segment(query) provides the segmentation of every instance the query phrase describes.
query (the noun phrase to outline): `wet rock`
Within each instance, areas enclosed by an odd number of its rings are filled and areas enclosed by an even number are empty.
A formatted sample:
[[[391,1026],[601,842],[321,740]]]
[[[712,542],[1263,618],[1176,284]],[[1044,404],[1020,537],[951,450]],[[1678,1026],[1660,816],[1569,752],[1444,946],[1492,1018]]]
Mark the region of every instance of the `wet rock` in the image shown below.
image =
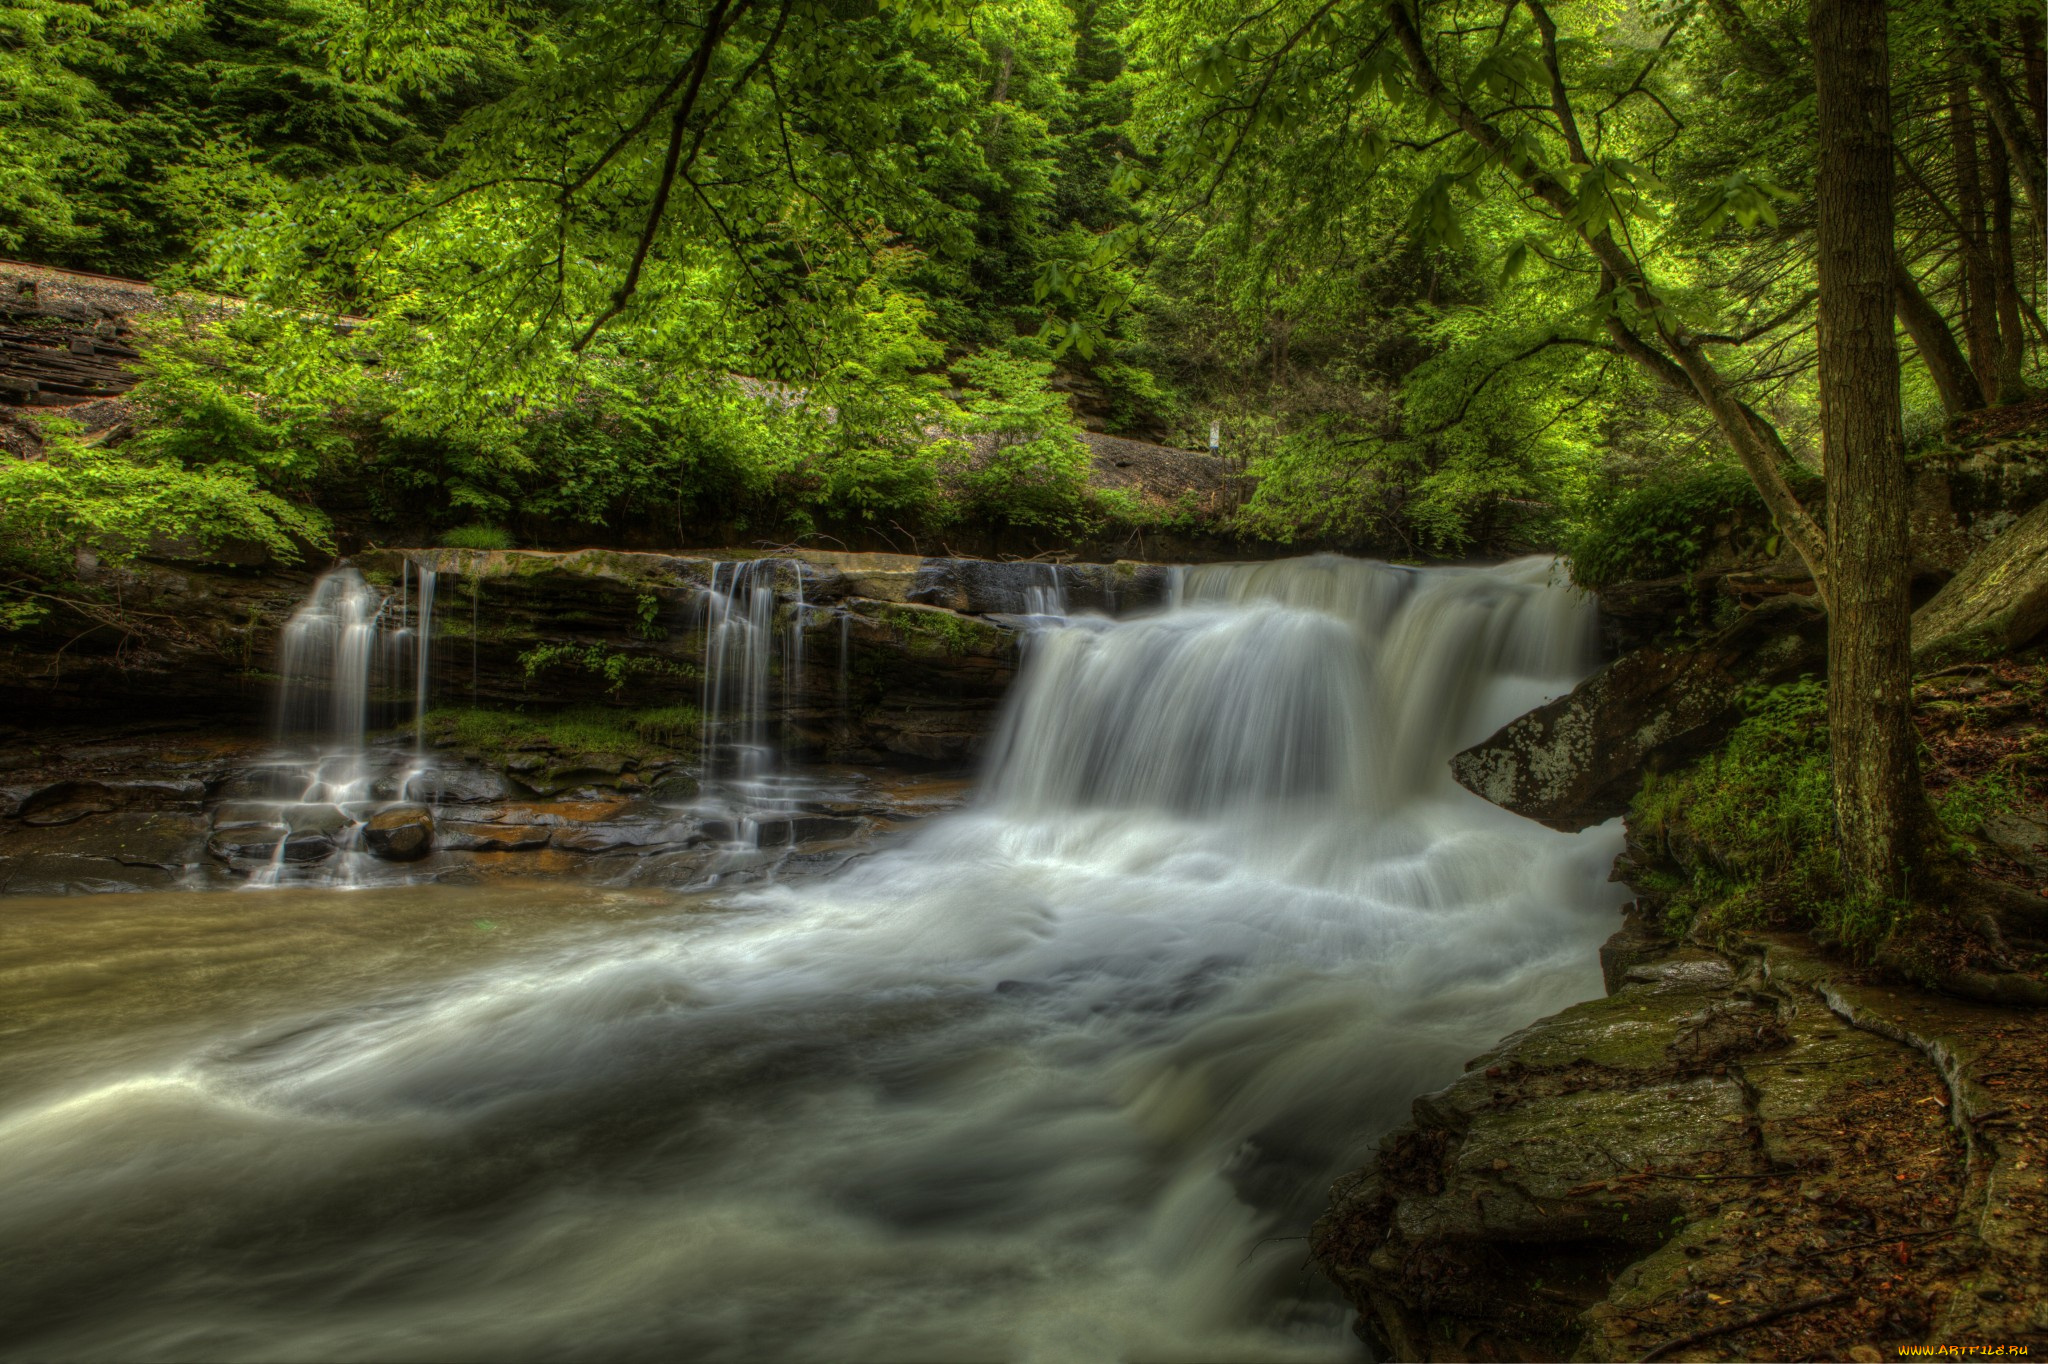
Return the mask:
[[[1312,1255],[1360,1310],[1362,1328],[1385,1356],[1410,1360],[1637,1358],[1698,1328],[1813,1292],[1758,1282],[1757,1269],[1784,1266],[1788,1248],[1812,1254],[1836,1244],[1868,1256],[1872,1237],[1830,1210],[1841,1200],[1895,1226],[1930,1214],[1946,1227],[1966,1170],[1960,1138],[1923,1105],[1933,1078],[1905,1049],[1845,1028],[1817,999],[1732,970],[1726,959],[1688,947],[1631,969],[1618,992],[1534,1024],[1475,1060],[1452,1086],[1414,1102],[1412,1121],[1387,1136],[1371,1164],[1338,1182],[1311,1238]],[[1904,1114],[1914,1160],[1852,1143],[1841,1115],[1876,1106]],[[1824,1345],[1732,1335],[1715,1347],[1737,1358],[1839,1358]],[[1842,1317],[1801,1323],[1867,1341],[1869,1328],[1846,1309]],[[1864,1274],[1855,1258],[1829,1273]],[[1817,1257],[1796,1266],[1801,1275],[1820,1271]]]
[[[995,721],[1018,661],[1018,632],[1000,622],[925,605],[849,600],[841,605],[839,618],[819,612],[804,631],[810,665],[786,714],[786,747],[821,751],[844,761],[881,762],[893,757],[943,763],[960,763],[976,755]]]
[[[927,560],[919,556],[877,553],[806,551],[800,556],[805,568],[805,589],[807,601],[828,603],[850,597],[896,602],[905,602],[918,583],[921,569]]]
[[[1173,571],[1165,565],[1126,561],[1109,564],[1057,564],[1035,561],[992,562],[983,560],[934,558],[924,561],[905,600],[973,615],[1030,615],[1057,600],[1070,612],[1088,611],[1116,615],[1163,606],[1170,592]]]
[[[192,780],[66,780],[23,792],[17,800],[14,813],[27,825],[60,825],[91,815],[121,809],[196,809],[206,790],[203,783]]]
[[[313,830],[293,831],[280,824],[214,832],[206,845],[209,855],[240,869],[246,864],[266,864],[275,861],[291,864],[308,864],[325,860],[337,851],[336,841],[327,834]]]
[[[272,801],[237,800],[223,802],[213,809],[211,820],[215,829],[234,829],[274,824],[279,821],[280,802]]]
[[[101,783],[71,781],[33,792],[19,803],[18,816],[24,824],[47,826],[67,824],[94,814],[112,812],[117,806],[111,794]]]
[[[751,831],[734,820],[718,819],[705,821],[701,827],[702,836],[713,841],[727,843],[750,841],[751,845],[765,849],[791,846],[799,843],[851,837],[861,832],[863,826],[860,820],[827,816],[798,816],[768,815],[752,822]]]
[[[1800,598],[1778,598],[1746,614],[1694,648],[1647,647],[1623,656],[1561,698],[1526,714],[1450,761],[1459,784],[1492,802],[1561,830],[1576,831],[1623,813],[1640,784],[1644,770],[1673,767],[1718,743],[1741,718],[1740,701],[1751,688],[1825,671],[1826,615]]]
[[[184,875],[179,869],[142,865],[130,865],[95,856],[35,853],[18,856],[0,855],[0,893],[15,895],[74,895],[120,893],[173,889]]]
[[[546,796],[586,789],[602,790],[639,785],[635,771],[639,763],[635,756],[613,753],[581,753],[549,763],[546,759],[519,773],[520,780],[539,795]]]
[[[463,804],[502,801],[513,794],[513,786],[503,775],[485,768],[466,767],[438,768],[412,778],[404,794],[408,799],[435,804]]]
[[[488,852],[530,851],[546,847],[554,830],[544,825],[492,824],[455,820],[442,820],[436,827],[436,840],[442,848],[451,851]]]
[[[655,801],[666,804],[683,804],[695,800],[701,792],[701,785],[698,778],[690,773],[676,771],[662,774],[650,784],[647,794]]]
[[[714,849],[699,848],[688,851],[659,853],[634,863],[631,884],[657,886],[681,889],[698,886],[704,883],[710,874],[710,868],[719,855]]]
[[[426,855],[434,847],[435,825],[431,812],[423,806],[412,805],[395,807],[378,812],[364,824],[363,845],[373,856],[390,861],[410,861]]]
[[[2048,821],[2035,814],[2014,811],[1987,816],[1983,822],[1982,831],[1986,839],[2008,856],[2038,877],[2048,877]]]
[[[1940,592],[1913,615],[1912,644],[1915,666],[1921,669],[1938,668],[1965,660],[1996,658],[2025,646],[2048,628],[2048,502],[2023,517],[1969,558]]]
[[[355,821],[336,805],[325,803],[284,804],[278,811],[277,820],[294,833],[313,833],[334,839]]]
[[[222,801],[275,801],[295,799],[305,792],[307,784],[303,769],[281,765],[261,765],[234,771],[216,783],[211,793],[214,799]]]
[[[560,827],[552,836],[551,847],[591,854],[615,852],[645,853],[673,848],[692,842],[696,832],[688,825],[664,824],[580,824]]]
[[[198,862],[205,854],[207,824],[202,816],[180,812],[121,811],[100,814],[61,825],[18,826],[0,835],[0,858],[63,857],[92,860],[119,866],[152,867],[174,871]]]
[[[1663,956],[1674,946],[1674,941],[1657,920],[1656,910],[1638,899],[1624,909],[1624,925],[1605,942],[1598,951],[1605,991],[1611,995],[1621,989],[1632,977],[1631,972],[1644,963]]]

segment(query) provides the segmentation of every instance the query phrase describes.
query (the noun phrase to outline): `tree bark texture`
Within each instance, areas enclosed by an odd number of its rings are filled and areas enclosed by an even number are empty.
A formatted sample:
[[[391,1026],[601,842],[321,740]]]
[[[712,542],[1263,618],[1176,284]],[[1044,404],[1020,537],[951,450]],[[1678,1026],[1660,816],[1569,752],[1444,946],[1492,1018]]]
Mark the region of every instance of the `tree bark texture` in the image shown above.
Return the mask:
[[[1995,377],[1995,401],[2002,404],[2021,402],[2026,396],[2023,374],[2025,339],[2021,326],[2018,283],[2013,240],[2013,204],[2008,160],[2003,142],[1994,138],[1987,144],[1986,176],[1990,191],[1990,220],[1989,243],[1999,341]]]
[[[1935,384],[1946,416],[1952,419],[1966,412],[1981,409],[1985,404],[1984,393],[1971,366],[1965,358],[1942,314],[1925,296],[1903,261],[1894,261],[1897,317],[1912,339],[1921,358]]]
[[[2044,50],[2044,23],[2040,15],[2028,15],[2019,20],[2019,31],[2022,47],[2027,110],[2037,140],[2048,145],[2048,50]]]
[[[1977,118],[1973,110],[1968,85],[1959,66],[1952,72],[1948,95],[1947,121],[1956,176],[1956,215],[1961,227],[1960,253],[1963,265],[1961,310],[1965,343],[1980,388],[1987,400],[1996,394],[1999,347],[1995,309],[1995,290],[1986,238],[1984,197],[1978,150]]]
[[[2008,88],[1996,49],[1978,33],[1964,34],[1964,56],[1971,69],[1976,89],[1984,101],[1986,112],[2004,146],[2027,199],[2038,217],[2044,217],[2044,196],[2048,196],[2048,167],[2043,167],[2040,147],[2028,123],[2023,119]]]
[[[1903,894],[1921,803],[1914,732],[1910,720],[1910,615],[1906,485],[1897,346],[1893,327],[1895,263],[1890,75],[1885,0],[1813,0],[1809,20],[1817,77],[1818,163],[1819,376],[1828,502],[1827,554],[1831,589],[1829,643],[1829,716],[1835,815],[1843,865],[1852,893],[1887,901]]]

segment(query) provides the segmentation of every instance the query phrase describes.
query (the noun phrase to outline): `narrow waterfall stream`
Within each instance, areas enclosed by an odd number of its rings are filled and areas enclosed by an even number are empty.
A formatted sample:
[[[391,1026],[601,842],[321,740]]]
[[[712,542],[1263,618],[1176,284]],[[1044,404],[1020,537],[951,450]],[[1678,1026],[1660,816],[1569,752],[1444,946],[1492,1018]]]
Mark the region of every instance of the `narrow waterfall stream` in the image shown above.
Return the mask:
[[[26,1359],[413,1360],[1363,1360],[1345,1311],[1305,1263],[1304,1237],[1332,1176],[1356,1165],[1410,1104],[1506,1032],[1600,989],[1595,948],[1615,925],[1618,826],[1563,836],[1484,804],[1449,781],[1447,756],[1592,668],[1593,610],[1533,559],[1494,569],[1410,569],[1321,557],[1185,572],[1171,610],[1138,620],[1059,619],[1055,570],[976,803],[825,879],[679,897],[526,887],[114,897],[12,918],[0,935],[0,1309],[0,1354]],[[740,761],[768,678],[736,655],[705,705]],[[754,647],[759,601],[737,575],[722,591],[726,648]],[[100,965],[87,989],[71,963],[88,940]]]

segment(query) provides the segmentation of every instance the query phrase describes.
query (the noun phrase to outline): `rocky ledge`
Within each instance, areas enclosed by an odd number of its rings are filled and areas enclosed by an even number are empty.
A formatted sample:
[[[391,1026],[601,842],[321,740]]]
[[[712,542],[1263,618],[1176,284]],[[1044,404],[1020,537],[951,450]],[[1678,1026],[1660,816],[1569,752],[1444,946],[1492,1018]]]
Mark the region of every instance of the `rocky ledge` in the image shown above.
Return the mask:
[[[1794,938],[1763,938],[1743,957],[1664,943],[1642,927],[1620,935],[1606,956],[1611,994],[1533,1025],[1472,1062],[1456,1084],[1414,1102],[1412,1121],[1386,1137],[1373,1164],[1340,1182],[1311,1239],[1314,1258],[1359,1309],[1359,1331],[1390,1357],[1406,1360],[1890,1358],[1901,1345],[1984,1344],[2048,1346],[2048,1128],[2048,1024],[2036,1017],[1886,988],[1818,958]]]
[[[1039,592],[1058,591],[1072,609],[1122,613],[1158,605],[1169,591],[1170,569],[1145,562],[1061,565],[805,551],[771,557],[777,628],[801,633],[804,665],[797,676],[774,675],[786,740],[794,750],[856,761],[960,762],[977,751],[1016,667],[1018,634]],[[379,549],[347,561],[395,597],[425,567],[439,576],[433,641],[436,703],[541,709],[581,704],[652,706],[695,703],[703,693],[704,602],[713,577],[752,555]],[[20,722],[57,723],[99,714],[262,723],[274,703],[280,631],[312,586],[310,573],[165,559],[85,571],[103,601],[64,611],[0,641],[0,709]]]
[[[0,892],[41,895],[235,886],[257,877],[283,883],[469,882],[504,877],[567,875],[592,884],[677,888],[826,872],[865,854],[920,819],[958,805],[968,788],[960,773],[811,768],[773,810],[744,809],[699,782],[693,746],[563,747],[540,732],[516,733],[487,751],[467,750],[445,724],[425,756],[397,733],[371,745],[360,761],[376,775],[363,801],[306,801],[311,755],[292,755],[241,734],[137,729],[117,738],[56,735],[0,748]]]

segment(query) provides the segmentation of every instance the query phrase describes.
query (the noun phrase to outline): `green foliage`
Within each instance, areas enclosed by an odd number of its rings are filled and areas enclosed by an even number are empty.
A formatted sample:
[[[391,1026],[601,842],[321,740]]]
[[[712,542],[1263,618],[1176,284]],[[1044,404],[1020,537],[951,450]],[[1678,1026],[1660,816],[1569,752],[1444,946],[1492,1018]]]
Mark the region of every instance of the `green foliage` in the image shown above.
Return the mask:
[[[640,654],[631,654],[606,649],[601,646],[555,642],[535,646],[519,654],[519,661],[527,677],[532,678],[546,671],[559,668],[577,669],[603,679],[612,695],[622,694],[627,684],[635,678],[650,675],[687,676],[684,666],[671,660]]]
[[[501,527],[479,524],[471,524],[444,531],[437,537],[441,546],[449,548],[488,551],[508,550],[514,547],[514,539],[510,532]]]
[[[627,723],[639,738],[646,742],[676,749],[693,748],[698,741],[702,725],[702,713],[694,706],[678,705],[633,712],[627,716]]]
[[[1806,679],[1753,693],[1745,702],[1746,715],[1723,746],[1675,774],[1649,773],[1632,807],[1631,823],[1639,835],[1662,844],[1686,871],[1670,888],[1674,929],[1692,928],[1708,936],[1758,926],[1801,928],[1867,957],[1892,929],[1898,906],[1862,904],[1845,892],[1834,840],[1825,684]]]
[[[1048,386],[1053,367],[1050,361],[986,350],[954,362],[953,371],[967,387],[961,405],[965,433],[978,438],[969,453],[959,458],[957,475],[965,515],[1015,525],[1069,533],[1086,527],[1089,515],[1088,480],[1091,460],[1063,397]]]
[[[318,513],[263,488],[255,471],[235,462],[188,468],[170,459],[96,447],[79,441],[63,422],[45,423],[45,450],[41,460],[0,459],[0,564],[35,581],[54,583],[67,580],[81,551],[104,561],[128,560],[170,543],[203,554],[235,541],[254,542],[285,563],[298,561],[303,547],[330,548],[325,521]]]
[[[1620,494],[1598,506],[1565,545],[1575,583],[1596,590],[1628,579],[1658,579],[1689,573],[1697,567],[1717,528],[1742,514],[1761,514],[1763,503],[1745,473],[1733,467],[1719,466],[1674,478],[1660,479]]]
[[[1965,838],[1980,835],[1986,817],[2021,809],[2026,802],[2024,792],[2016,786],[2012,774],[2002,769],[1995,769],[1980,777],[1953,782],[1935,803],[1935,813],[1941,825],[1952,834]]]

